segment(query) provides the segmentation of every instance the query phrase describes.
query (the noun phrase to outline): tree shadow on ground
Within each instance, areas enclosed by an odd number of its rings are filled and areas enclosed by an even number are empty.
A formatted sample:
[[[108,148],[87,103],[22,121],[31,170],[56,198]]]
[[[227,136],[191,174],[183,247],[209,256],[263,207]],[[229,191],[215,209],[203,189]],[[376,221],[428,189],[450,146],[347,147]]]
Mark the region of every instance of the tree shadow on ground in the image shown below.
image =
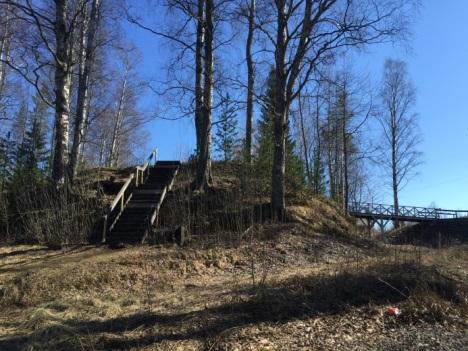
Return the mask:
[[[44,247],[40,248],[32,248],[24,250],[18,250],[0,254],[0,260],[5,258],[22,255],[26,255],[34,253],[42,252],[51,251],[51,249]]]
[[[0,350],[18,350],[33,344],[47,345],[46,350],[82,350],[83,346],[80,337],[85,338],[95,350],[120,350],[143,347],[171,341],[179,342],[192,340],[205,341],[213,340],[232,328],[242,327],[263,322],[284,323],[292,320],[309,318],[318,315],[331,315],[343,313],[358,307],[373,304],[379,305],[399,302],[406,299],[423,284],[425,289],[429,289],[442,298],[455,302],[459,301],[455,284],[431,270],[424,270],[412,265],[399,265],[397,266],[380,266],[372,271],[348,273],[342,273],[334,275],[315,275],[294,277],[282,282],[273,282],[257,289],[256,293],[245,300],[229,301],[217,306],[189,312],[169,314],[155,313],[141,313],[105,320],[69,320],[60,326],[55,325],[26,336],[15,336],[0,340]]]
[[[76,246],[66,249],[56,249],[46,248],[26,250],[22,251],[17,255],[25,254],[26,256],[21,258],[21,260],[13,262],[3,263],[0,262],[0,273],[17,272],[21,272],[28,268],[36,268],[47,267],[51,265],[79,261],[83,259],[83,256],[76,256],[90,251],[95,248],[95,246],[91,246]],[[47,253],[47,256],[27,256],[29,254],[37,252],[39,251]]]

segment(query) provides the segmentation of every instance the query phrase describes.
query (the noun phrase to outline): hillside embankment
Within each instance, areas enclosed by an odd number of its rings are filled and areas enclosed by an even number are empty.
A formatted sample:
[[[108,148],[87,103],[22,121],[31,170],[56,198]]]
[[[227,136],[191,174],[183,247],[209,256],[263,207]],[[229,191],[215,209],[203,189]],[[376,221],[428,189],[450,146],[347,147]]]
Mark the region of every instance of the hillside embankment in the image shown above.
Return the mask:
[[[287,223],[274,223],[264,216],[257,221],[246,221],[266,200],[259,195],[241,198],[239,179],[228,175],[216,178],[214,188],[203,195],[187,192],[188,178],[181,174],[162,213],[167,217],[158,224],[169,227],[184,224],[192,234],[183,246],[168,242],[150,245],[126,246],[117,250],[102,246],[81,246],[59,251],[36,245],[17,245],[0,247],[0,350],[330,350],[464,350],[468,342],[468,245],[443,246],[439,249],[418,245],[395,245],[366,239],[352,219],[342,214],[336,205],[326,200],[297,195],[288,197]],[[388,315],[389,307],[398,308],[399,316]]]
[[[183,248],[173,244],[129,247],[119,250],[92,246],[58,251],[36,246],[16,246],[0,248],[0,350],[336,350],[463,350],[468,340],[467,325],[468,262],[465,245],[437,250],[423,247],[381,244],[351,236],[316,232],[312,221],[305,216],[306,209],[301,207],[295,215],[301,214],[303,223],[263,224],[254,226],[243,240],[236,246],[192,243]],[[401,314],[397,318],[386,313],[389,306],[400,308]]]
[[[413,244],[429,246],[435,248],[445,246],[449,246],[468,243],[468,218],[460,218],[458,219],[445,219],[429,222],[425,222],[402,228],[394,233],[392,242],[399,244]]]

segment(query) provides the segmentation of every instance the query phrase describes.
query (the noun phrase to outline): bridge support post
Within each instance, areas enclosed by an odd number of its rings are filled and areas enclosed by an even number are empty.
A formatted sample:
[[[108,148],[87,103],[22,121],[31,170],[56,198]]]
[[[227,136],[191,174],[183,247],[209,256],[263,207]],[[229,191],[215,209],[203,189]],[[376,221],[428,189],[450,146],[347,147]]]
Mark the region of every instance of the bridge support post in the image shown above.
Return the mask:
[[[389,221],[389,220],[380,219],[376,221],[380,229],[381,235],[381,240],[384,241],[385,241],[385,228],[387,225]]]
[[[372,229],[376,222],[374,219],[368,218],[360,218],[361,221],[366,227],[368,235],[368,238],[371,239]]]

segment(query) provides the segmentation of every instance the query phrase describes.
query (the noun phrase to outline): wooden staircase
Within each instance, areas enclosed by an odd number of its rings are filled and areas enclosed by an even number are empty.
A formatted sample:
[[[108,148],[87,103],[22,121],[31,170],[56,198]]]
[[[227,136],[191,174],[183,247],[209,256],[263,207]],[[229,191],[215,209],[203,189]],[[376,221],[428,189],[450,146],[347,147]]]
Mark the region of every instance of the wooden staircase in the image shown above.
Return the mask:
[[[136,244],[145,242],[151,232],[152,227],[158,216],[160,208],[164,200],[166,194],[172,186],[180,165],[180,161],[158,161],[153,166],[149,166],[149,161],[142,167],[137,167],[135,175],[131,177],[124,185],[109,209],[108,214],[104,217],[103,241],[111,246],[115,246],[121,244]]]

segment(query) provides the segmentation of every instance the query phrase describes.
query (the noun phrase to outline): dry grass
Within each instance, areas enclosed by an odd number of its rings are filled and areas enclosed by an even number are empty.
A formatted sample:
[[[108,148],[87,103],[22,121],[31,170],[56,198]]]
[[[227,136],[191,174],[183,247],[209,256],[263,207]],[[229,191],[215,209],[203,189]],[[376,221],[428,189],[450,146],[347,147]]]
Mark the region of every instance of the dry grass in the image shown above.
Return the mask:
[[[363,240],[314,233],[308,224],[270,224],[256,227],[238,248],[181,248],[174,246],[133,247],[117,250],[104,248],[84,247],[66,251],[51,251],[38,246],[20,246],[0,249],[0,350],[9,350],[236,350],[354,349],[361,350],[410,349],[413,340],[430,345],[426,349],[459,349],[466,337],[466,288],[467,258],[463,246],[436,251],[428,248],[420,249],[410,246],[373,245]],[[384,316],[389,303],[398,306],[404,313],[397,319]]]
[[[335,203],[321,198],[310,198],[299,205],[289,206],[288,209],[290,214],[301,222],[306,222],[311,227],[313,231],[326,234],[347,236],[358,233],[358,229],[354,221],[350,218],[343,216],[342,212]]]

